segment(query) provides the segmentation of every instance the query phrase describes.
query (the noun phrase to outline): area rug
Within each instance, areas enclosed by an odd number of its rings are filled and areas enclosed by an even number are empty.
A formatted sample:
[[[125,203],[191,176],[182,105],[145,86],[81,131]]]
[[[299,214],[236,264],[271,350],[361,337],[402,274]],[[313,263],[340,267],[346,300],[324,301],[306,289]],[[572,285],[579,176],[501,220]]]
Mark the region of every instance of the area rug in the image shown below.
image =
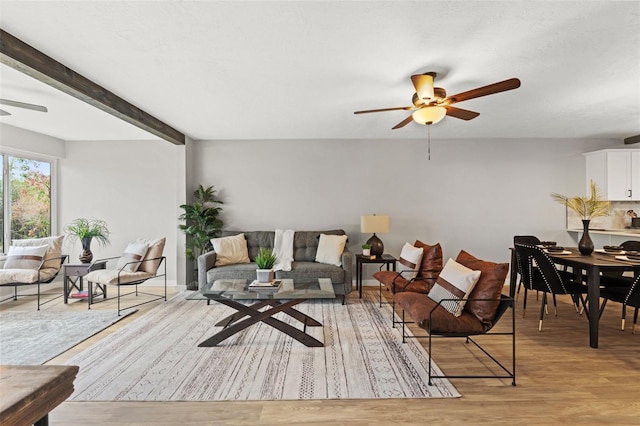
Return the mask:
[[[72,312],[50,311],[12,311],[0,313],[0,365],[38,365],[46,362],[136,311],[138,309],[129,309],[118,316],[115,311],[100,311]]]
[[[433,386],[428,386],[428,360],[426,352],[414,339],[403,345],[399,329],[391,327],[391,309],[387,304],[380,308],[372,295],[364,294],[364,299],[350,298],[345,306],[338,299],[307,301],[295,307],[321,322],[324,327],[309,327],[307,332],[325,343],[324,347],[310,348],[267,325],[259,323],[233,336],[214,347],[201,348],[197,345],[221,329],[213,324],[235,311],[218,303],[187,299],[191,293],[183,292],[127,325],[69,360],[67,364],[80,366],[80,372],[74,383],[76,391],[69,399],[77,401],[198,401],[393,398],[436,398],[461,396],[446,379],[435,380]],[[295,326],[301,325],[281,312],[277,318]]]

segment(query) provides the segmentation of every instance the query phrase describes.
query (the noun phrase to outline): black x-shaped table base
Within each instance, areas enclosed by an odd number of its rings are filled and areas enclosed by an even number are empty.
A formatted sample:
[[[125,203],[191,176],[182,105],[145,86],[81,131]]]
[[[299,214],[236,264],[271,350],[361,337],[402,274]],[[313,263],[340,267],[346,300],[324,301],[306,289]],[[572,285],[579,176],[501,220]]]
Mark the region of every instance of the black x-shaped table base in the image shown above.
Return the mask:
[[[264,300],[254,304],[246,305],[236,301],[227,299],[221,299],[216,301],[234,309],[238,312],[227,317],[215,324],[217,326],[224,326],[223,329],[198,345],[200,347],[212,347],[241,331],[258,322],[263,322],[290,336],[309,347],[323,347],[323,343],[306,333],[306,326],[323,326],[319,322],[292,307],[306,300],[307,299],[298,299],[282,302],[275,300]],[[279,312],[283,312],[301,322],[304,326],[303,331],[272,317]],[[259,310],[267,305],[272,307],[264,311]],[[248,318],[240,320],[247,316]]]

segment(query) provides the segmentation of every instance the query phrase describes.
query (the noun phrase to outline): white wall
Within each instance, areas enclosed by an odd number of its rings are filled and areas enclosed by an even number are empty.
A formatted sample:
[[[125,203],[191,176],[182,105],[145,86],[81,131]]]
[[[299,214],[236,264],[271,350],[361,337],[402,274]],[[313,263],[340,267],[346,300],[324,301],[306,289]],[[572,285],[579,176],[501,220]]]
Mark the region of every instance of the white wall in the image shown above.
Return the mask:
[[[45,156],[53,158],[63,158],[65,155],[65,141],[60,139],[0,123],[0,147],[4,150],[29,154],[35,154],[39,156]]]
[[[111,234],[111,245],[102,248],[95,240],[92,245],[94,259],[121,255],[127,244],[140,237],[151,238],[166,237],[167,277],[170,284],[176,284],[177,258],[183,254],[177,252],[178,224],[178,194],[185,194],[178,186],[184,186],[183,167],[179,167],[184,147],[178,147],[164,141],[66,141],[66,158],[59,163],[60,191],[59,216],[61,226],[79,217],[103,219],[108,223]],[[65,250],[70,256],[70,262],[77,262],[81,247],[79,242],[72,244],[65,240]]]
[[[508,261],[513,234],[532,234],[567,245],[577,244],[566,230],[565,208],[551,199],[551,192],[580,195],[584,193],[585,163],[583,152],[620,145],[621,141],[605,140],[506,139],[502,140],[432,140],[431,161],[427,160],[427,144],[425,140],[297,140],[199,141],[195,143],[196,167],[193,184],[215,185],[224,204],[222,215],[226,229],[251,230],[271,230],[277,228],[289,228],[302,230],[343,228],[349,234],[349,249],[357,253],[370,235],[361,235],[359,227],[360,215],[374,213],[391,215],[391,233],[380,235],[388,253],[398,256],[404,242],[419,239],[428,244],[441,242],[445,257],[455,257],[462,248],[479,257],[495,261]]]
[[[461,248],[488,260],[508,261],[513,234],[532,234],[566,245],[576,245],[576,235],[566,233],[565,207],[552,201],[550,192],[579,195],[584,192],[585,167],[584,152],[621,145],[621,141],[532,139],[506,140],[432,140],[432,159],[428,162],[426,140],[305,140],[193,141],[190,152],[163,141],[66,141],[66,157],[59,160],[59,227],[78,217],[96,217],[107,221],[113,234],[109,247],[92,246],[95,256],[103,257],[119,255],[128,242],[140,237],[166,236],[169,280],[185,285],[182,235],[177,228],[178,207],[199,183],[215,186],[224,203],[222,214],[226,229],[265,230],[288,228],[301,230],[342,228],[348,233],[350,250],[357,252],[369,236],[359,233],[360,215],[374,213],[391,215],[391,233],[381,235],[387,252],[397,256],[404,242],[420,239],[426,243],[441,242],[446,257],[455,257]],[[27,135],[30,150],[41,154],[50,149],[50,138]],[[80,251],[80,244],[65,246],[72,262],[76,261]]]

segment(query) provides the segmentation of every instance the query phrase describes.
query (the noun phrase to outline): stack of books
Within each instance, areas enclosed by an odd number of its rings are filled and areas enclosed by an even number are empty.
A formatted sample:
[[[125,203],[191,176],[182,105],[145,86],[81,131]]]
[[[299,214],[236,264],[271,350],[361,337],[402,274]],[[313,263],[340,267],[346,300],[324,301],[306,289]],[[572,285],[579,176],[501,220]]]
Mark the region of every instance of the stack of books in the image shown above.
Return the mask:
[[[281,280],[276,280],[269,282],[259,282],[255,280],[249,284],[248,288],[253,291],[270,292],[275,292],[280,288]]]

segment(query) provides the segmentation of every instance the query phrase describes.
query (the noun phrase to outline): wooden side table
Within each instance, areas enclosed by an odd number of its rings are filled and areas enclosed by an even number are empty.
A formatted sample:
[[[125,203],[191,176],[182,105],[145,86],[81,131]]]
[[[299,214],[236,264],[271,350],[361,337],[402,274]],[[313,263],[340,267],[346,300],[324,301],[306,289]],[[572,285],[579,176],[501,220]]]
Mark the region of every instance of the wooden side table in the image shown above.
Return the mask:
[[[106,268],[106,262],[98,262],[94,263],[68,264],[64,264],[64,303],[67,304],[72,291],[75,289],[79,292],[84,292],[83,277],[93,270],[104,269]],[[103,295],[106,299],[106,294]]]
[[[396,263],[397,259],[389,254],[384,254],[378,257],[373,258],[373,259],[368,256],[364,256],[361,254],[356,254],[356,288],[359,292],[359,298],[362,298],[362,268],[363,264],[380,264],[380,270],[385,264],[387,271],[391,270],[396,271]]]

